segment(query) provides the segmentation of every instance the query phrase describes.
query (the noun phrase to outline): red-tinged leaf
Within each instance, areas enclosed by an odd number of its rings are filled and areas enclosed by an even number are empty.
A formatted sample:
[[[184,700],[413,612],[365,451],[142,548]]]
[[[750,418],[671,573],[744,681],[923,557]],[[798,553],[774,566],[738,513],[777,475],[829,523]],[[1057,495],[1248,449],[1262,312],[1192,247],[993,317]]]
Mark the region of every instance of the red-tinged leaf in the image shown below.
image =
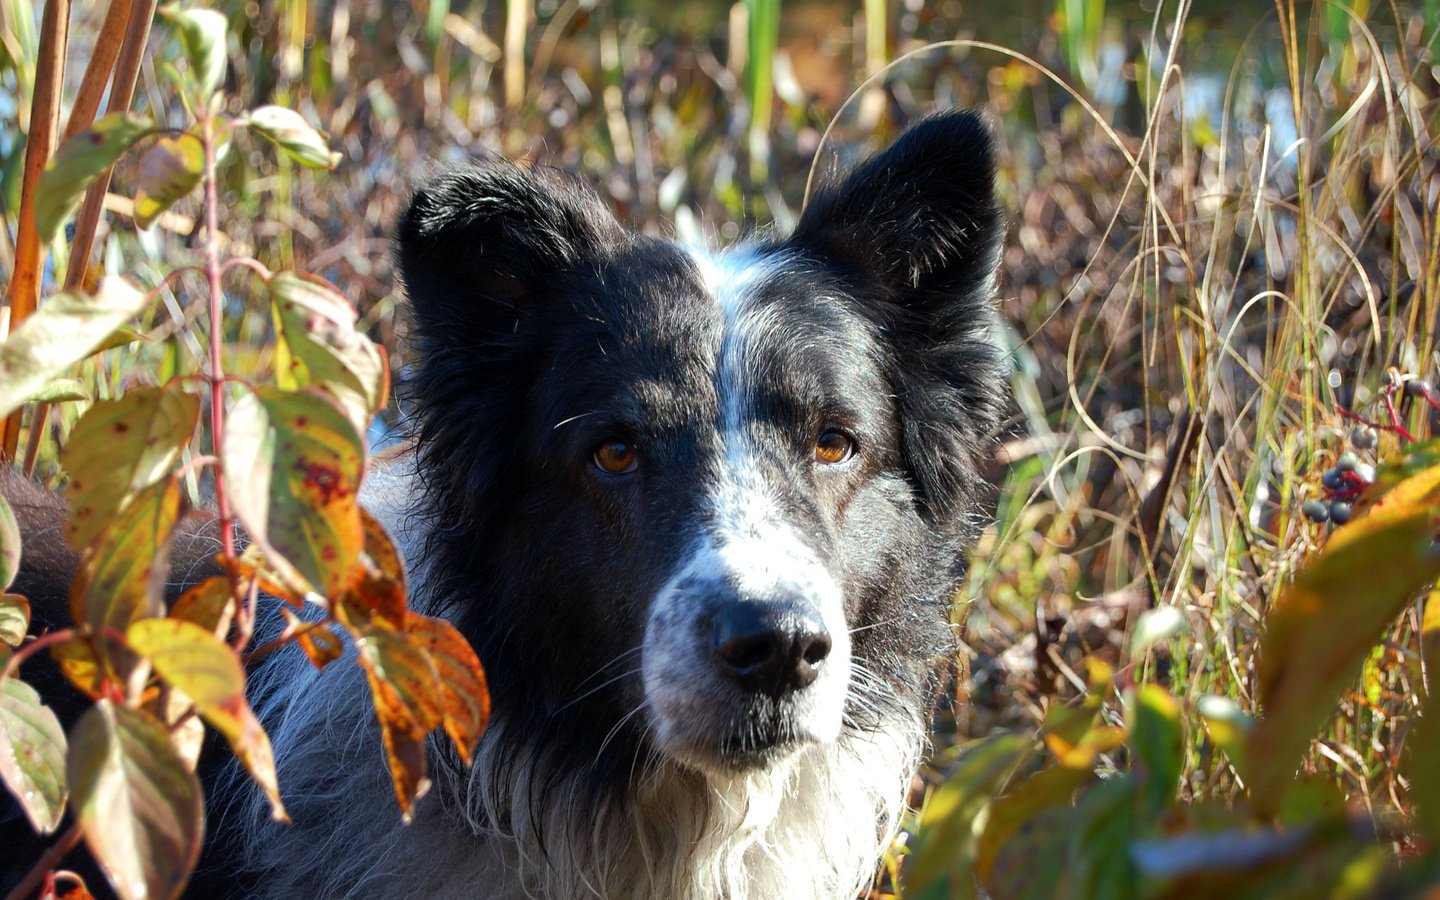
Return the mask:
[[[72,880],[73,884],[56,895],[56,900],[95,900],[84,881],[79,876],[72,872],[64,872],[65,877]]]
[[[68,770],[75,812],[88,846],[121,898],[172,898],[180,895],[199,856],[204,823],[201,789],[197,780],[171,744],[169,734],[149,716],[102,699],[85,713],[72,729]]]
[[[41,243],[48,244],[63,223],[77,207],[90,182],[116,162],[135,142],[155,130],[154,122],[145,116],[129,113],[107,115],[63,143],[49,162],[39,181],[36,193],[36,224]]]
[[[37,832],[47,834],[55,830],[63,814],[67,791],[65,768],[67,746],[64,733],[54,713],[42,703],[36,691],[17,677],[0,678],[0,778],[18,802]]]
[[[1022,827],[1047,810],[1054,808],[1067,809],[1076,790],[1095,778],[1092,770],[1056,766],[1043,769],[1008,789],[1005,794],[992,803],[977,845],[975,867],[978,875],[993,892],[998,887],[991,883],[992,872],[1001,852]]]
[[[313,588],[291,568],[278,569],[268,564],[262,549],[258,544],[252,542],[232,564],[222,557],[216,559],[222,568],[233,569],[243,592],[247,592],[252,581],[258,581],[258,591],[286,601],[297,608],[303,608]]]
[[[1259,697],[1264,715],[1251,732],[1245,756],[1253,803],[1261,813],[1275,814],[1312,737],[1332,714],[1340,692],[1357,676],[1368,653],[1389,624],[1440,572],[1440,553],[1436,552],[1435,532],[1440,525],[1440,467],[1431,466],[1394,485],[1360,517],[1334,532],[1325,548],[1278,597],[1267,618],[1259,666]]]
[[[488,720],[490,709],[490,698],[485,676],[479,660],[472,646],[450,622],[412,613],[407,620],[407,634],[428,656],[437,675],[442,704],[443,726],[455,744],[464,762],[468,765]]]
[[[191,134],[185,133],[175,137],[161,137],[142,156],[139,164],[138,187],[134,205],[134,215],[137,226],[143,229],[151,227],[160,215],[181,199],[189,195],[201,181],[204,169],[204,151],[200,140]]]
[[[12,584],[18,572],[21,555],[21,538],[19,528],[12,509],[4,496],[0,494],[0,593]]]
[[[148,297],[118,277],[106,277],[93,297],[70,292],[55,295],[44,303],[0,344],[0,416],[9,414],[73,364],[87,357],[127,320],[139,314],[150,302]]]
[[[179,479],[171,477],[136,494],[124,511],[92,544],[82,560],[82,569],[72,587],[71,608],[74,621],[97,631],[112,629],[123,632],[135,620],[164,614],[163,591],[169,569],[168,559],[172,533],[180,512]]]
[[[71,509],[65,532],[72,545],[82,551],[119,516],[137,493],[167,478],[196,430],[201,407],[199,397],[179,390],[148,387],[132,390],[117,400],[96,402],[77,422],[61,454],[61,462],[70,479],[66,490]]]
[[[171,607],[168,617],[193,623],[207,630],[222,639],[228,634],[236,609],[230,578],[224,575],[211,577],[188,589]]]
[[[314,276],[292,272],[278,272],[271,278],[269,285],[277,321],[289,354],[289,372],[283,373],[298,387],[313,386],[324,390],[335,398],[359,433],[364,434],[375,411],[385,404],[385,363],[377,346],[364,335],[355,330],[357,315],[351,303],[330,284]]]
[[[232,506],[256,542],[262,546],[269,564],[285,572],[286,580],[298,576],[333,601],[351,581],[353,567],[364,542],[357,497],[365,453],[356,429],[330,401],[318,394],[285,392],[270,388],[262,388],[241,398],[230,412],[221,450]]]
[[[264,106],[254,110],[249,117],[249,126],[276,144],[289,156],[306,167],[332,169],[337,165],[341,154],[330,151],[326,137],[312,126],[297,112],[277,106]]]
[[[107,675],[107,669],[91,645],[91,638],[78,635],[49,648],[51,657],[55,660],[61,671],[75,688],[94,701],[105,695],[103,688]],[[119,646],[110,647],[106,657],[114,659]],[[99,638],[105,641],[109,636]]]
[[[0,643],[16,648],[21,644],[29,627],[30,615],[30,606],[26,598],[12,594],[2,594],[0,598]]]
[[[132,649],[149,661],[160,678],[186,695],[203,718],[229,741],[236,754],[270,799],[276,820],[287,821],[279,796],[270,741],[246,701],[244,671],[234,651],[212,632],[194,623],[171,618],[152,618],[134,622],[127,631],[127,640]]]
[[[302,621],[288,609],[281,607],[280,611],[286,622],[286,631],[295,635],[295,640],[315,668],[320,671],[343,655],[343,648],[340,639],[328,625],[316,626],[312,623]]]
[[[359,630],[366,630],[376,621],[393,630],[405,630],[408,615],[403,564],[390,536],[376,519],[362,508],[361,515],[364,532],[364,549],[360,558],[359,575],[341,599],[338,610],[347,626]]]
[[[386,753],[397,798],[403,815],[408,818],[414,803],[428,787],[423,746],[425,736],[444,721],[444,707],[436,672],[430,657],[403,634],[378,627],[356,638],[360,662],[366,673],[385,742]]]

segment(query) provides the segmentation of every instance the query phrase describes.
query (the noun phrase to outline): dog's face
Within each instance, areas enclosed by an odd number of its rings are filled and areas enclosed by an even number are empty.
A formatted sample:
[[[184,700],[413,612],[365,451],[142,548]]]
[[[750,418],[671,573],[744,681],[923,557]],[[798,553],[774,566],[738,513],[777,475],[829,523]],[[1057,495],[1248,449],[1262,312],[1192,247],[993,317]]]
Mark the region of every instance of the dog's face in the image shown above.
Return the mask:
[[[756,242],[716,256],[624,232],[593,191],[554,172],[491,164],[441,176],[417,193],[400,226],[399,262],[414,311],[419,354],[420,455],[435,508],[435,543],[428,573],[481,653],[494,688],[496,715],[552,746],[568,742],[600,769],[632,766],[637,752],[651,751],[700,771],[734,771],[769,765],[808,742],[833,741],[847,728],[882,727],[887,716],[918,716],[927,661],[945,645],[944,603],[960,572],[959,549],[973,527],[977,455],[1002,397],[988,306],[1000,232],[987,133],[975,116],[961,113],[927,120],[839,185],[816,196],[789,239]]]

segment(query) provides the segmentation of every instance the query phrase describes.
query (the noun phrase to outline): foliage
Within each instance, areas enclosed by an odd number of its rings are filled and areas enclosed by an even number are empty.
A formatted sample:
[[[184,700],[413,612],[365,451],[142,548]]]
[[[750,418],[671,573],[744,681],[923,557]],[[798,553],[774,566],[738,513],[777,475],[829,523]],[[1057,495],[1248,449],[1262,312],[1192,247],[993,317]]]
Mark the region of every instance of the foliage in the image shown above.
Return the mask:
[[[8,415],[88,357],[137,336],[125,323],[148,316],[163,293],[192,273],[202,276],[210,342],[203,370],[175,372],[155,385],[132,384],[111,399],[95,399],[75,422],[61,454],[72,511],[64,533],[82,560],[71,595],[72,628],[27,636],[30,609],[24,598],[6,594],[0,602],[0,777],[39,833],[56,832],[68,808],[73,822],[54,847],[61,852],[83,839],[120,897],[174,897],[185,887],[204,838],[203,797],[195,769],[205,723],[223,738],[269,799],[274,818],[286,820],[269,739],[247,702],[245,663],[297,642],[318,667],[337,659],[341,633],[356,643],[371,683],[401,812],[407,812],[426,785],[423,741],[442,726],[468,760],[485,724],[489,703],[477,657],[449,623],[408,612],[402,563],[387,533],[357,502],[367,456],[364,437],[374,414],[388,403],[384,353],[356,327],[355,309],[332,285],[310,274],[270,270],[253,257],[221,255],[217,165],[249,128],[304,166],[334,166],[326,140],[295,112],[274,106],[235,112],[219,91],[225,70],[226,21],[215,11],[168,11],[164,17],[178,35],[186,67],[165,69],[190,118],[183,128],[163,128],[147,115],[125,112],[108,115],[63,143],[33,189],[41,200],[34,225],[48,245],[94,181],[126,154],[137,154],[136,221],[148,226],[197,189],[203,189],[203,262],[166,269],[148,291],[107,275],[93,292],[53,295],[0,345],[0,415]],[[259,282],[279,329],[280,359],[270,385],[226,369],[223,277]],[[216,572],[167,608],[168,551],[179,530],[204,521],[220,536]],[[21,679],[21,664],[47,648],[75,688],[95,701],[66,734],[39,695]],[[316,610],[261,646],[252,646],[261,589],[296,608]],[[0,590],[15,576],[20,537],[11,510],[0,499]],[[186,480],[203,473],[219,514],[192,513],[182,527]],[[16,893],[34,889],[59,858],[47,854]],[[240,553],[235,526],[244,525],[251,546]]]

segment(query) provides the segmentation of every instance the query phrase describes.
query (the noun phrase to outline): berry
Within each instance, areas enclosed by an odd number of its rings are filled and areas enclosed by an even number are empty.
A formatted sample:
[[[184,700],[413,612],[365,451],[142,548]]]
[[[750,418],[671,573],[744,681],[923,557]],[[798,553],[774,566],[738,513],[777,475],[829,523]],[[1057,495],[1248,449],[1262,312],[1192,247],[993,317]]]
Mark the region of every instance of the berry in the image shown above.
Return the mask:
[[[1427,379],[1415,378],[1405,382],[1404,387],[1405,393],[1411,397],[1426,397],[1431,395],[1432,391],[1432,387]]]
[[[1366,463],[1359,463],[1354,471],[1355,476],[1366,485],[1373,484],[1375,479],[1375,467]]]
[[[1330,520],[1337,525],[1343,525],[1351,519],[1352,505],[1347,502],[1338,500],[1330,502],[1328,512]]]
[[[1302,507],[1302,513],[1313,522],[1320,523],[1326,522],[1330,516],[1330,507],[1323,501],[1316,499],[1312,499],[1305,502]]]
[[[1336,468],[1342,472],[1354,471],[1359,463],[1358,457],[1352,452],[1348,451],[1342,453],[1337,461]]]
[[[1338,490],[1344,485],[1344,478],[1340,470],[1336,468],[1325,469],[1322,475],[1322,485],[1325,489],[1333,491]]]
[[[1378,444],[1378,435],[1375,429],[1368,426],[1360,425],[1352,429],[1350,435],[1350,442],[1356,449],[1365,450],[1373,450]]]

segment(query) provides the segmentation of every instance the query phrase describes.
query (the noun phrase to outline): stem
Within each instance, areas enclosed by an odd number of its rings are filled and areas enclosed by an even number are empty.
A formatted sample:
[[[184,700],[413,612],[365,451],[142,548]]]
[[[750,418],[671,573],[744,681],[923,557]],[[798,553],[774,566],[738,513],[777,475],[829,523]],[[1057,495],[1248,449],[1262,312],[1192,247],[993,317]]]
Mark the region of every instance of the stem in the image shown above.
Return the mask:
[[[0,679],[11,677],[18,669],[20,665],[41,650],[70,639],[75,635],[75,629],[67,628],[49,632],[27,643],[15,651],[0,672]]]
[[[80,823],[76,822],[64,834],[61,838],[51,845],[21,881],[6,896],[5,900],[26,900],[39,888],[48,873],[56,867],[67,854],[79,844],[83,833]]]
[[[207,109],[201,120],[203,139],[206,231],[205,244],[207,259],[205,266],[209,290],[210,342],[210,368],[212,443],[217,458],[215,466],[216,499],[220,523],[222,551],[228,561],[235,561],[234,529],[225,488],[224,465],[219,456],[224,434],[224,378],[221,355],[223,336],[223,295],[221,285],[222,268],[218,238],[218,192],[215,162],[214,117]]]

